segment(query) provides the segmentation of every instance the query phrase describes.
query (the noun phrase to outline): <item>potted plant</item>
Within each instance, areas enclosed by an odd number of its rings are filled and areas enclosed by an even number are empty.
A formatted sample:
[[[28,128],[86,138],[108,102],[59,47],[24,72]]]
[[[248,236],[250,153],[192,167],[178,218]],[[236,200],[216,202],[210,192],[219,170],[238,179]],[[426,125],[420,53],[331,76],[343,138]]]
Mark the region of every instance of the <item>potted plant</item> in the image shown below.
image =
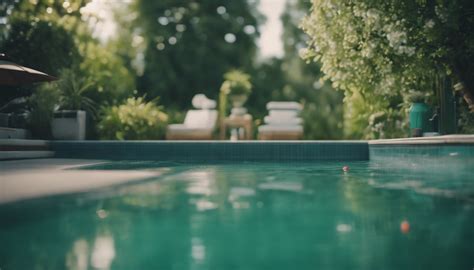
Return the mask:
[[[60,80],[57,84],[60,94],[58,111],[57,109],[54,113],[52,123],[52,134],[55,139],[72,140],[84,140],[86,132],[86,111],[93,113],[95,112],[95,102],[85,95],[89,91],[91,90],[92,84],[91,82],[85,79],[77,77],[75,71],[68,69],[64,69],[60,75]]]
[[[239,70],[233,70],[228,72],[224,76],[225,80],[221,87],[221,92],[228,96],[234,108],[241,108],[246,101],[252,90],[252,85],[250,81],[250,75],[247,74]]]

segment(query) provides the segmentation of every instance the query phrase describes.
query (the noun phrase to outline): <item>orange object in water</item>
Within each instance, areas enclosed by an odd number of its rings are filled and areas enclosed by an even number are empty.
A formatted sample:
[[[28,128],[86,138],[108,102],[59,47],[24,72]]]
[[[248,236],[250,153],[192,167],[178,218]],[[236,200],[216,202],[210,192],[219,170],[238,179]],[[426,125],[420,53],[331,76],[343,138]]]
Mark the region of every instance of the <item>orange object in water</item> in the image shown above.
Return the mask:
[[[349,167],[347,166],[343,166],[342,170],[345,172],[348,172],[349,171]]]
[[[406,220],[405,220],[401,222],[400,229],[403,232],[401,233],[405,233],[405,234],[409,232],[410,230],[410,225],[408,221]]]

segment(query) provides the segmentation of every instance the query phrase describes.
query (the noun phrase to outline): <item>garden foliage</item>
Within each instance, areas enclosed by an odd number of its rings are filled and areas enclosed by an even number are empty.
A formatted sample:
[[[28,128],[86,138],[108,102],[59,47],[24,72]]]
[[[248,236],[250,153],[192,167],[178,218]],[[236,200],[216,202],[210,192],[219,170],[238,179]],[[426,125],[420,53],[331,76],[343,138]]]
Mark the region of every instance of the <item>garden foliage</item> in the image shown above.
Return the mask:
[[[60,80],[56,83],[51,84],[56,85],[58,94],[60,93],[58,105],[59,105],[59,109],[66,110],[85,110],[89,113],[95,114],[96,104],[91,98],[87,96],[87,93],[91,91],[92,83],[89,78],[85,77],[79,77],[77,71],[69,69],[63,69],[60,74]]]
[[[325,83],[320,80],[323,75],[321,71],[320,64],[315,62],[309,63],[301,59],[300,54],[301,49],[305,47],[309,37],[298,27],[302,19],[310,10],[311,4],[311,0],[299,0],[295,1],[287,1],[284,12],[281,18],[283,25],[283,35],[282,37],[284,52],[283,60],[281,68],[286,82],[284,87],[282,87],[280,100],[294,100],[303,104],[303,110],[301,114],[304,125],[304,139],[339,139],[343,138],[342,93],[334,90],[329,83]]]
[[[161,107],[157,106],[153,101],[147,102],[142,96],[137,98],[128,98],[124,104],[114,106],[104,107],[102,114],[101,120],[98,125],[99,134],[102,139],[134,140],[155,139],[163,139],[166,129],[168,117],[166,113],[163,112]]]
[[[134,49],[143,48],[136,55],[141,55],[143,64],[143,73],[138,78],[137,83],[139,94],[145,94],[149,99],[159,96],[162,102],[181,109],[186,109],[190,107],[192,97],[198,93],[202,93],[213,99],[217,98],[224,73],[234,68],[247,69],[252,65],[256,51],[256,39],[259,35],[256,1],[239,0],[231,1],[222,0],[208,1],[180,1],[170,0],[158,1],[136,0],[132,4],[130,13],[134,14],[133,19],[126,31],[134,33],[130,41]]]
[[[446,75],[459,82],[463,82],[468,90],[472,92],[472,77],[474,58],[474,19],[472,15],[474,10],[474,2],[469,0],[446,1],[442,0],[391,0],[387,1],[375,0],[350,1],[340,0],[314,0],[311,15],[306,17],[302,25],[310,37],[308,50],[303,53],[307,60],[321,62],[321,69],[325,74],[324,79],[331,81],[333,86],[345,92],[345,127],[349,136],[371,138],[401,136],[400,132],[406,127],[406,100],[407,94],[414,91],[432,93],[433,83],[439,74]]]
[[[0,3],[0,22],[5,23],[5,27],[0,27],[0,51],[6,54],[16,62],[45,72],[61,79],[59,83],[40,87],[33,85],[18,87],[9,87],[0,93],[0,105],[14,98],[37,94],[30,97],[31,125],[35,137],[48,138],[46,130],[50,124],[44,126],[38,134],[34,132],[39,125],[37,119],[41,118],[43,124],[48,122],[52,112],[44,113],[40,116],[35,114],[48,108],[85,109],[90,113],[88,117],[88,138],[96,138],[95,124],[96,119],[90,117],[99,106],[119,103],[133,94],[135,87],[135,80],[122,58],[112,50],[113,46],[108,44],[102,44],[92,36],[92,30],[97,22],[96,18],[84,13],[82,8],[90,1],[75,0],[69,1],[53,1],[39,0],[33,5],[31,1],[23,0],[7,1]],[[39,100],[43,100],[42,96],[46,96],[50,93],[42,88],[58,88],[61,98],[56,100],[55,106],[41,106],[41,110],[37,109]]]
[[[299,50],[305,47],[308,36],[298,27],[302,19],[309,11],[311,4],[310,0],[299,0],[295,1],[287,1],[281,19],[283,27],[283,55],[280,59],[275,57],[257,63],[249,72],[252,76],[253,90],[245,106],[253,116],[257,125],[262,123],[262,119],[268,114],[266,104],[270,101],[295,101],[303,104],[303,110],[301,114],[304,124],[304,139],[339,139],[343,138],[342,129],[342,92],[334,91],[329,83],[321,83],[320,79],[322,75],[319,64],[315,62],[308,64],[299,57]]]
[[[250,81],[250,75],[243,72],[239,70],[233,70],[224,74],[224,81],[221,87],[221,91],[228,95],[249,95],[252,90],[252,85]]]
[[[0,51],[7,54],[14,62],[45,72],[57,77],[61,69],[69,67],[82,60],[79,51],[74,41],[74,35],[55,22],[41,21],[42,20],[30,22],[22,19],[12,17],[8,26],[9,30],[7,35],[0,38]],[[35,88],[30,85],[25,87],[5,87],[0,93],[0,106],[4,103],[15,98],[27,96],[31,95]]]
[[[30,128],[32,133],[36,138],[40,138],[49,139],[52,137],[51,128],[51,122],[53,118],[53,113],[59,101],[60,95],[58,89],[55,85],[51,84],[44,84],[36,90],[29,98],[30,120]]]

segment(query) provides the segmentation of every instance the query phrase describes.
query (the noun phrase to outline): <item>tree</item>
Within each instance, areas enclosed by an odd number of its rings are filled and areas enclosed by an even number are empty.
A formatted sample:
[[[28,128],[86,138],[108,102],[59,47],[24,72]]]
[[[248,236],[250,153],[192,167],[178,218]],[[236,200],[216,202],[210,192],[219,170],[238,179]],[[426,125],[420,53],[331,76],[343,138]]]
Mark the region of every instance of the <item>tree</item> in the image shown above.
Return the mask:
[[[63,27],[54,22],[41,20],[29,21],[21,19],[14,19],[9,22],[9,29],[7,37],[1,44],[1,51],[5,52],[10,57],[17,62],[53,75],[57,76],[59,71],[63,68],[69,67],[82,60],[80,56],[78,48],[75,43],[73,34],[68,31]]]
[[[97,19],[94,14],[85,14],[85,8],[90,0],[73,0],[67,1],[51,0],[39,0],[35,2],[24,0],[7,1],[0,3],[0,22],[5,22],[5,27],[0,29],[0,51],[5,53],[19,63],[56,76],[60,75],[62,69],[70,69],[79,78],[86,78],[91,84],[91,91],[86,92],[87,97],[94,100],[98,106],[119,103],[131,95],[135,89],[135,83],[134,78],[125,65],[123,59],[114,52],[115,46],[101,43],[91,35],[91,27],[97,24]],[[41,96],[55,96],[48,92],[55,87],[49,87],[39,90],[34,86],[29,85],[21,88],[11,88],[1,92],[1,99],[6,101],[19,96],[29,96],[34,92],[38,92],[32,99],[30,111],[35,112],[54,108],[46,105],[46,109],[38,110],[34,108],[42,106],[35,101],[46,99]],[[87,123],[90,124],[89,135],[95,136],[95,119],[90,118]],[[48,138],[47,132],[41,132],[41,137]],[[49,119],[43,119],[42,123],[47,123]],[[44,130],[50,130],[45,125]],[[33,114],[32,119],[36,118]]]
[[[138,91],[151,99],[159,95],[163,104],[170,104],[182,109],[190,106],[190,99],[197,93],[203,93],[213,98],[217,97],[223,78],[223,74],[233,68],[247,68],[251,66],[256,51],[255,40],[258,35],[257,17],[252,10],[257,3],[250,4],[245,0],[230,1],[220,0],[202,1],[180,0],[153,1],[137,0],[132,6],[137,15],[133,23],[134,28],[132,32],[136,33],[132,38],[132,45],[137,47],[144,44],[144,74],[138,78]]]
[[[9,21],[9,29],[8,34],[4,40],[0,44],[0,51],[5,53],[17,63],[57,76],[62,68],[66,68],[80,61],[81,57],[78,49],[74,41],[73,35],[68,31],[56,23],[41,20],[32,22],[21,19],[13,19]],[[34,88],[30,86],[22,87],[9,87],[0,93],[1,100],[5,102],[17,97],[26,96],[31,94]]]
[[[39,21],[53,21],[69,30],[75,33],[84,31],[85,27],[79,28],[83,26],[81,9],[92,0],[70,0],[66,1],[60,0],[37,0],[33,1],[25,0],[3,0],[0,4],[0,25],[5,23],[5,27],[0,28],[0,42],[8,33],[12,19],[22,20],[30,22]]]
[[[474,10],[474,2],[467,0],[446,1],[442,0],[393,1],[366,0],[362,1],[313,1],[312,13],[307,17],[302,25],[311,38],[306,58],[321,62],[325,78],[331,81],[334,87],[344,90],[347,110],[345,117],[352,134],[361,134],[366,138],[388,137],[399,136],[406,124],[406,110],[403,110],[407,94],[412,91],[431,92],[433,83],[439,74],[450,76],[454,80],[462,83],[466,89],[467,96],[472,95],[472,76],[473,66],[474,46],[474,19],[470,15]]]
[[[285,10],[281,17],[283,28],[282,40],[284,47],[284,55],[282,59],[272,58],[257,64],[254,68],[252,80],[255,90],[248,100],[247,105],[251,114],[260,121],[267,113],[265,106],[270,100],[281,101],[297,101],[305,105],[301,115],[304,123],[304,139],[342,139],[342,94],[333,90],[329,84],[320,82],[321,73],[319,65],[315,63],[307,64],[299,55],[299,51],[303,48],[308,37],[299,27],[300,22],[309,8],[310,4],[309,0],[299,0],[297,1],[287,1]]]
[[[322,74],[320,65],[314,62],[306,63],[300,56],[300,52],[305,46],[309,38],[299,27],[301,21],[311,6],[311,0],[295,0],[286,2],[285,12],[282,14],[283,34],[282,38],[284,47],[283,70],[287,77],[288,85],[285,89],[285,92],[292,92],[295,99],[305,104],[302,115],[305,125],[305,139],[337,139],[343,137],[342,99],[343,96],[341,92],[336,92],[329,84],[320,81]]]
[[[57,76],[61,69],[71,67],[82,61],[82,57],[80,53],[76,40],[76,31],[78,27],[71,27],[78,25],[81,21],[80,8],[84,6],[88,1],[81,0],[69,1],[65,5],[62,1],[56,0],[52,1],[44,0],[38,0],[34,5],[31,1],[25,0],[5,0],[0,3],[0,23],[4,25],[0,29],[0,51],[6,54],[16,62],[23,65],[34,68],[52,75]],[[2,101],[6,102],[11,99],[18,97],[30,95],[35,88],[34,86],[26,86],[22,87],[10,87],[0,93]]]

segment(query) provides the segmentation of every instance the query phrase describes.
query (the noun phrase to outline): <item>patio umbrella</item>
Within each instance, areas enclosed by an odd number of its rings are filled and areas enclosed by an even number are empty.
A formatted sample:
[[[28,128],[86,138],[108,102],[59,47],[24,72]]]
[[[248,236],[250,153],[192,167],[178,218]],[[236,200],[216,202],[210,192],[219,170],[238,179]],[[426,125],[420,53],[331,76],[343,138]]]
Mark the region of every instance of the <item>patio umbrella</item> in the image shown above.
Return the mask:
[[[57,80],[57,78],[42,72],[20,65],[13,62],[4,54],[0,53],[0,85],[17,86],[17,85],[28,84],[38,82],[47,82]]]

